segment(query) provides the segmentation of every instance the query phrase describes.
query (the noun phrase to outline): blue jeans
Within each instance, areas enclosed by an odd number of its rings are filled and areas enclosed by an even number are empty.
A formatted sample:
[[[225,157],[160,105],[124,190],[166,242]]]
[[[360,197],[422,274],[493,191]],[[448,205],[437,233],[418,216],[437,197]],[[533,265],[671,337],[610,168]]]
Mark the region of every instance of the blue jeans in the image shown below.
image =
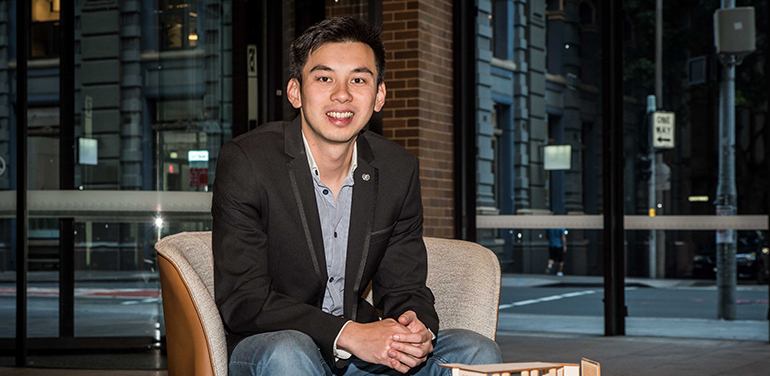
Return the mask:
[[[294,375],[356,376],[361,375],[402,375],[389,367],[365,362],[353,357],[345,369],[332,369],[323,359],[314,341],[307,335],[297,331],[287,330],[253,335],[242,340],[233,351],[229,363],[229,376]],[[422,365],[410,370],[409,375],[430,376],[451,375],[451,369],[439,367],[439,364],[453,363],[474,364],[489,364],[502,362],[502,356],[497,344],[486,337],[471,331],[459,329],[450,329],[439,332],[433,353]]]

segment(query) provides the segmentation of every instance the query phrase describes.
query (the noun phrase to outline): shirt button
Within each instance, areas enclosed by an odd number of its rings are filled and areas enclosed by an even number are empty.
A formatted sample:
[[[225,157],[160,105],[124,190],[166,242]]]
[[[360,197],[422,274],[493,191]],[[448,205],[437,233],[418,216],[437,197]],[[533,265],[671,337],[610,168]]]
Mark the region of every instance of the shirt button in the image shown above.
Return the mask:
[[[325,189],[321,192],[325,195],[327,195],[329,193],[328,189]]]
[[[334,277],[331,277],[329,280],[329,282],[333,282],[334,281]]]
[[[334,232],[334,238],[337,238],[338,235],[337,232]]]

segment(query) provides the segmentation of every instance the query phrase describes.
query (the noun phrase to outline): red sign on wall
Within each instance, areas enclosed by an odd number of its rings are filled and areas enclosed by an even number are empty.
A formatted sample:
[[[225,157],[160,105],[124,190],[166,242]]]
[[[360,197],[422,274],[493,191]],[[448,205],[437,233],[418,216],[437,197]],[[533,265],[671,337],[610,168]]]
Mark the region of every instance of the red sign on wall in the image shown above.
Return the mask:
[[[190,187],[204,187],[208,185],[207,168],[190,168]]]

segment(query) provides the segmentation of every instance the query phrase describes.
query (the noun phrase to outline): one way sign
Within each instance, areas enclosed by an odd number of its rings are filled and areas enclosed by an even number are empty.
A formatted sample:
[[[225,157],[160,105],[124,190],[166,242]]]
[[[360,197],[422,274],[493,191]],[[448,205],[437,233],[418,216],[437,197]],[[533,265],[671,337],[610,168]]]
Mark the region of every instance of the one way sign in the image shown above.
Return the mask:
[[[675,114],[671,112],[655,112],[653,115],[653,147],[661,149],[672,149],[675,145],[674,138]]]

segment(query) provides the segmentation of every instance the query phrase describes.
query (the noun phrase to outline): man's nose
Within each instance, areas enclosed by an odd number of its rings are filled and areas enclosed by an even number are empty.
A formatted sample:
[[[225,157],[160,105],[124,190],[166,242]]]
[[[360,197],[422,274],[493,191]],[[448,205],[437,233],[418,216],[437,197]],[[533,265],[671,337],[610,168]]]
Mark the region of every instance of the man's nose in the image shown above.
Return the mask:
[[[330,99],[341,102],[346,102],[351,100],[352,96],[346,83],[341,83],[336,86]]]

